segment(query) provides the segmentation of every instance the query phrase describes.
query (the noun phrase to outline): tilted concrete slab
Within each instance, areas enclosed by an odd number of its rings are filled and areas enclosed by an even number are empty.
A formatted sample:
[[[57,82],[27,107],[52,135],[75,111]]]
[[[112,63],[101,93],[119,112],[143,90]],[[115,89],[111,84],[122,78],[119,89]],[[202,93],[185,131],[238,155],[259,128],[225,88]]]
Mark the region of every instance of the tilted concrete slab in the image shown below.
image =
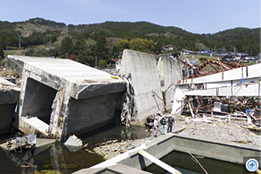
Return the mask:
[[[111,78],[110,74],[82,64],[66,59],[45,58],[9,55],[8,59],[18,72],[22,78],[20,99],[19,116],[20,119],[19,126],[23,132],[22,124],[26,128],[24,119],[28,116],[33,117],[37,117],[42,121],[49,125],[49,136],[60,140],[71,134],[78,134],[83,133],[113,122],[116,111],[118,109],[118,102],[125,90],[125,84],[124,80]]]
[[[160,76],[160,78],[163,95],[166,90],[165,96],[162,96],[165,98],[166,104],[166,110],[170,110],[172,107],[172,103],[174,94],[174,90],[173,90],[170,88],[175,86],[174,83],[182,79],[182,65],[179,60],[175,60],[170,56],[172,56],[171,52],[170,54],[165,54],[160,57],[157,65]]]
[[[25,134],[30,134],[32,132],[36,133],[36,132],[38,133],[39,132],[42,136],[46,137],[50,136],[48,134],[49,129],[49,125],[44,122],[36,117],[27,118],[25,117],[21,117],[20,122],[19,128],[22,129]]]
[[[0,104],[12,104],[17,102],[18,100],[19,95],[20,91],[20,87],[17,85],[7,80],[2,77],[0,77]]]
[[[159,99],[156,95],[153,95],[153,91],[162,99],[162,94],[161,90],[159,77],[156,64],[156,59],[154,55],[140,52],[127,49],[123,51],[121,66],[119,73],[122,77],[131,78],[134,91],[134,99],[136,103],[137,111],[137,115],[131,119],[135,119],[134,124],[143,124],[146,118],[146,116],[154,113],[163,110],[163,101]]]
[[[14,116],[16,104],[18,101],[20,90],[19,86],[16,85],[8,81],[1,77],[0,78],[0,120],[1,118],[0,127],[0,134],[10,132],[10,129]]]

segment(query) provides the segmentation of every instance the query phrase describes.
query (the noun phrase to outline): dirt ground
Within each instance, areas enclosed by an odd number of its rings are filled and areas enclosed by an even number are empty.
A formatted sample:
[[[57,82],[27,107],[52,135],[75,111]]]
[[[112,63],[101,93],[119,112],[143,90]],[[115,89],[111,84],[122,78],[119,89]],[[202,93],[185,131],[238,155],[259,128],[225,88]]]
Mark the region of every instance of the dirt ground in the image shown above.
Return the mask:
[[[224,142],[232,142],[248,144],[256,146],[261,148],[261,140],[260,131],[252,131],[243,127],[258,128],[254,124],[250,124],[245,120],[240,120],[240,118],[235,120],[231,118],[230,120],[225,117],[218,118],[218,116],[208,117],[208,115],[205,119],[201,117],[197,118],[192,118],[187,116],[179,115],[174,115],[175,123],[173,126],[172,133],[190,135],[206,139]],[[98,147],[94,148],[95,152],[101,155],[106,159],[109,159],[118,155],[124,152],[135,148],[139,146],[145,142],[155,138],[152,133],[151,136],[143,139],[129,140],[124,141],[120,142],[114,141],[105,142]],[[159,124],[159,128],[157,132],[157,136],[165,136],[161,134],[161,125]],[[152,129],[149,131],[153,131],[153,127]],[[159,117],[158,122],[159,122],[160,118]]]

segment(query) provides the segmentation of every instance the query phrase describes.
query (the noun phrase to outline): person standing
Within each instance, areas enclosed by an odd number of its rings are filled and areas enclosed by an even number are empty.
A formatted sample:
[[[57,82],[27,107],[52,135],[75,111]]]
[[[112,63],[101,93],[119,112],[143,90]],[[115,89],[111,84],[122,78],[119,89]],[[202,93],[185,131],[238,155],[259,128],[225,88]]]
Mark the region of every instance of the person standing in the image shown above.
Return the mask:
[[[168,122],[168,126],[167,130],[168,134],[170,132],[172,132],[173,122],[174,124],[174,119],[171,114],[170,116],[169,114]]]
[[[161,131],[162,136],[164,133],[165,135],[165,129],[166,121],[164,116],[163,115],[161,120],[160,121],[162,130]]]
[[[154,120],[154,137],[157,137],[157,132],[158,124],[157,117],[155,117]]]

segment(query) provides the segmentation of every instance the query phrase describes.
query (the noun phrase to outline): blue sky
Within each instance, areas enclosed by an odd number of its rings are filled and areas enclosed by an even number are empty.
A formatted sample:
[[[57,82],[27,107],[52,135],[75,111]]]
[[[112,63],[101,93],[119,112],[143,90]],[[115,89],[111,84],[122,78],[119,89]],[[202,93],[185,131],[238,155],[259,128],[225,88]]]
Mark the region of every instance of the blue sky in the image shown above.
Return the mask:
[[[74,25],[83,24],[102,23],[106,21],[119,21],[130,22],[145,21],[164,26],[173,26],[178,27],[190,32],[199,34],[206,33],[214,33],[228,29],[239,27],[255,28],[260,27],[260,0],[0,0],[0,20],[12,22],[19,21],[24,21],[31,18],[40,17],[45,19]]]

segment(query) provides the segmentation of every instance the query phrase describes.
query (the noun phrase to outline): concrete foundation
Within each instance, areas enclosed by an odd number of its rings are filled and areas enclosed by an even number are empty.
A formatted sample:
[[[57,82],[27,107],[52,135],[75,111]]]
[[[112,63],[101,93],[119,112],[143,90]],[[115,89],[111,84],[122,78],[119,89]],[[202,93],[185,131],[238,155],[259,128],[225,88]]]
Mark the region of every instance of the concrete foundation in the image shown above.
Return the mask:
[[[0,120],[1,118],[0,127],[0,134],[5,133],[9,133],[11,128],[12,122],[14,119],[15,110],[16,104],[18,101],[19,94],[20,92],[20,88],[16,85],[0,77]]]
[[[134,116],[132,116],[133,124],[144,124],[146,117],[147,116],[154,113],[159,111],[163,111],[163,101],[158,98],[157,95],[162,99],[162,94],[160,84],[159,76],[157,71],[156,60],[155,56],[150,54],[129,50],[124,50],[122,55],[121,66],[119,73],[121,77],[124,77],[131,80],[133,86],[134,94],[134,100],[136,104],[137,114]]]
[[[178,135],[168,134],[157,138],[147,142],[140,146],[132,150],[126,152],[113,158],[89,168],[93,170],[82,169],[74,173],[79,174],[89,171],[92,173],[92,171],[97,171],[98,169],[101,171],[105,171],[105,169],[114,167],[117,165],[123,165],[135,168],[136,169],[143,169],[151,164],[152,162],[140,155],[139,152],[142,149],[155,157],[159,159],[166,155],[174,150],[186,153],[189,151],[190,153],[224,161],[241,164],[244,164],[244,160],[243,157],[260,157],[261,153],[260,147],[253,146],[245,144],[233,143],[234,142],[226,143],[218,141],[214,141],[186,135]]]
[[[40,134],[43,136],[56,138],[58,140],[64,139],[71,134],[81,134],[99,127],[114,122],[115,113],[120,110],[119,103],[125,88],[125,84],[124,80],[111,78],[110,74],[93,68],[67,59],[44,58],[20,56],[10,56],[9,54],[8,59],[19,74],[22,79],[19,107],[19,129],[25,133],[29,134]]]

